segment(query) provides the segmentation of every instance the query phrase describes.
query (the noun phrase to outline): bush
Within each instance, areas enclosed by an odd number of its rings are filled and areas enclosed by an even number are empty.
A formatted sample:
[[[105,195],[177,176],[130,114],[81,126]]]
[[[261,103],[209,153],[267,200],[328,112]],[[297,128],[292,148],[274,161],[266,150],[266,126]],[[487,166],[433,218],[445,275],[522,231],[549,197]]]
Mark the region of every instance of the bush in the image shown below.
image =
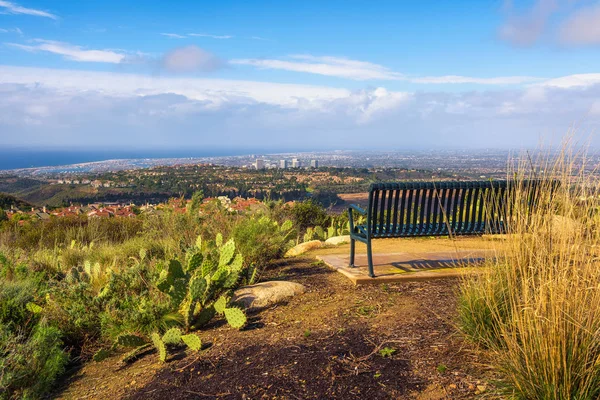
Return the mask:
[[[292,231],[290,222],[280,225],[267,216],[256,215],[242,219],[233,228],[232,235],[240,252],[244,257],[245,265],[255,265],[262,268],[271,261],[277,259],[282,258],[288,248],[291,237]]]
[[[493,364],[503,375],[509,397],[521,399],[596,399],[600,397],[600,292],[600,270],[597,257],[600,246],[600,231],[595,213],[589,212],[597,206],[597,197],[589,194],[598,193],[599,183],[574,166],[580,164],[581,160],[571,160],[563,155],[552,165],[539,161],[539,171],[530,174],[522,167],[515,174],[519,183],[528,177],[543,178],[544,185],[535,190],[520,185],[509,205],[508,238],[497,250],[498,256],[480,276],[466,278],[462,285],[460,308],[461,324],[464,332],[487,349]],[[550,179],[560,180],[560,188],[553,188]]]

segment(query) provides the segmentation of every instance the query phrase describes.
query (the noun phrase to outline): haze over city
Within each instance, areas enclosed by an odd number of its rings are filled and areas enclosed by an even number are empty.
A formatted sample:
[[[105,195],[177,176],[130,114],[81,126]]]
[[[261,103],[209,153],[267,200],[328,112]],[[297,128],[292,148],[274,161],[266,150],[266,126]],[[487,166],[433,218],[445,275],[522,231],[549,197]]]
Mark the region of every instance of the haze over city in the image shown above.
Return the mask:
[[[600,104],[599,5],[590,1],[551,1],[359,2],[338,1],[316,2],[175,2],[167,5],[157,2],[59,2],[46,0],[0,1],[0,146],[6,149],[80,150],[117,152],[192,149],[208,152],[217,148],[243,155],[244,149],[282,151],[351,149],[470,148],[512,148],[536,146],[540,141],[555,141],[573,126],[594,145],[600,142],[592,136],[599,122]]]

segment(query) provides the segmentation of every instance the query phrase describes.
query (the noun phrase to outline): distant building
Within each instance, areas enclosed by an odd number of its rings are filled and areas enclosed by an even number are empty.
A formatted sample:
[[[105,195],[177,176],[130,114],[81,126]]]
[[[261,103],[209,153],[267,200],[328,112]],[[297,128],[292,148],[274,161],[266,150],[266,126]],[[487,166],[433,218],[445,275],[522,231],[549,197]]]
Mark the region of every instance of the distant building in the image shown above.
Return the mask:
[[[279,167],[282,169],[287,169],[289,166],[288,160],[282,159],[279,163]]]
[[[312,168],[316,168],[320,167],[318,165],[318,160],[311,160],[311,166]]]
[[[254,165],[255,169],[260,170],[265,168],[265,161],[261,159],[256,159],[256,161]]]
[[[301,168],[302,166],[302,164],[300,160],[296,158],[292,159],[292,168]]]

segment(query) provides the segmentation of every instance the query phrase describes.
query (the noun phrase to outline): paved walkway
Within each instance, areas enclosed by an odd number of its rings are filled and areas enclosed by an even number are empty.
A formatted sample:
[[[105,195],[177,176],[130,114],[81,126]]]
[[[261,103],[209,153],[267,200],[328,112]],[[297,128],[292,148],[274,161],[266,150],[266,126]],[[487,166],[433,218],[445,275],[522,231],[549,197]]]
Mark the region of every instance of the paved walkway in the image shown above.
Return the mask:
[[[361,284],[388,283],[460,276],[465,273],[472,273],[477,271],[479,265],[487,258],[493,257],[494,252],[490,250],[474,249],[462,249],[451,251],[423,252],[373,253],[375,278],[369,278],[368,273],[366,254],[356,254],[355,268],[349,268],[349,254],[329,254],[317,255],[318,258],[334,269],[346,276],[356,285]]]

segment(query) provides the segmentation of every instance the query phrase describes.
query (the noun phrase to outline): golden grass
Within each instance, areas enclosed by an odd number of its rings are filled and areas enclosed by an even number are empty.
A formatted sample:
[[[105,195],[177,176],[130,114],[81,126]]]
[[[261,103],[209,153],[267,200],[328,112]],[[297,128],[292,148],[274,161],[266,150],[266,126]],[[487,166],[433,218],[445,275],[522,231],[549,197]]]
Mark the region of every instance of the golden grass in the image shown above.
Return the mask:
[[[600,187],[593,174],[580,167],[586,163],[584,154],[575,154],[567,146],[558,157],[544,157],[534,161],[526,157],[511,172],[509,176],[519,182],[534,178],[541,179],[544,183],[535,190],[524,188],[517,189],[509,207],[512,210],[506,242],[497,251],[499,257],[489,265],[483,274],[465,277],[461,289],[460,315],[463,331],[486,348],[495,367],[503,376],[506,394],[513,399],[599,399],[600,393],[600,230],[596,192]],[[551,181],[556,179],[561,185],[553,190]],[[537,201],[532,208],[530,204],[532,194]]]

